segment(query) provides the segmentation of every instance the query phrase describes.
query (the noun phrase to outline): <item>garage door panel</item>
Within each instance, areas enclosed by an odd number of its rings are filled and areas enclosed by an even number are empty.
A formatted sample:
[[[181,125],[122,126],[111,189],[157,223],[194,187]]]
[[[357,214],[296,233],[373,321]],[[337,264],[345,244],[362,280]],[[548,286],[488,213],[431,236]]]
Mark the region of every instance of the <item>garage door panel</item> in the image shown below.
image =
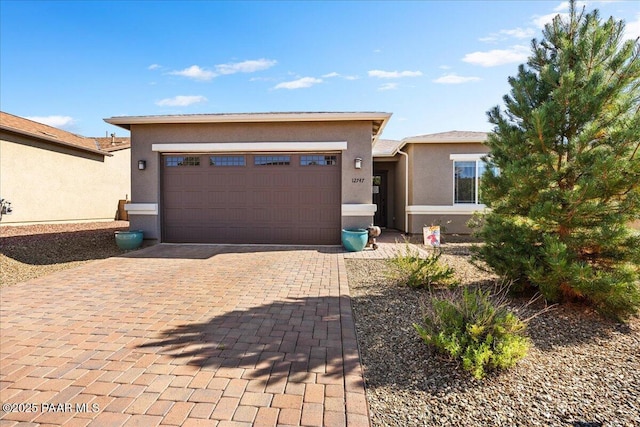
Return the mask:
[[[302,219],[298,214],[297,210],[293,209],[288,210],[280,210],[272,212],[272,214],[275,218],[274,223],[284,224],[286,225],[294,223],[299,223]]]
[[[271,210],[268,206],[262,207],[254,207],[256,206],[246,209],[249,214],[248,222],[252,223],[259,227],[263,227],[267,226],[273,222]]]
[[[260,189],[270,188],[274,188],[274,178],[272,174],[264,173],[254,173],[250,178],[250,185],[255,188]]]
[[[183,210],[176,208],[167,208],[163,210],[164,220],[173,224],[176,224],[180,222],[184,216],[181,211]]]
[[[232,191],[227,192],[226,201],[230,206],[234,206],[243,207],[248,205],[248,199],[249,197],[247,192],[240,190],[236,191],[230,190]]]
[[[226,223],[230,215],[227,208],[221,207],[219,208],[208,208],[206,211],[206,220],[208,224],[215,223]]]
[[[294,192],[283,189],[278,189],[273,192],[271,202],[280,206],[295,206],[299,198],[299,194]]]
[[[228,173],[212,173],[205,177],[206,183],[208,187],[220,186],[224,188],[245,188],[247,184],[246,179],[246,175],[240,173],[234,172]]]
[[[323,217],[325,214],[325,212],[321,210],[314,207],[304,207],[300,209],[300,213],[303,217],[307,218],[309,222],[317,223],[321,228],[323,225]]]
[[[202,191],[184,191],[180,193],[180,203],[186,208],[200,208],[205,206],[205,201],[202,196],[203,196]]]
[[[250,205],[254,206],[254,207],[258,206],[262,208],[262,207],[266,207],[270,206],[273,202],[273,193],[266,191],[256,191],[251,194],[251,201]]]
[[[249,216],[248,211],[246,207],[230,207],[226,209],[227,216],[224,220],[227,224],[232,225],[237,224],[241,224],[243,225],[249,221]]]
[[[168,209],[174,209],[174,207],[178,207],[181,206],[181,192],[177,192],[174,191],[170,192],[165,192],[163,197],[164,201],[164,203],[168,205],[166,206],[170,206],[172,207]]]
[[[200,166],[180,167],[162,167],[163,209],[162,213],[163,239],[170,242],[301,244],[339,244],[340,238],[341,173],[338,166],[300,166],[300,155],[290,155],[290,165],[254,165],[254,155],[246,155],[246,166],[209,166],[208,156],[203,156],[207,163]]]

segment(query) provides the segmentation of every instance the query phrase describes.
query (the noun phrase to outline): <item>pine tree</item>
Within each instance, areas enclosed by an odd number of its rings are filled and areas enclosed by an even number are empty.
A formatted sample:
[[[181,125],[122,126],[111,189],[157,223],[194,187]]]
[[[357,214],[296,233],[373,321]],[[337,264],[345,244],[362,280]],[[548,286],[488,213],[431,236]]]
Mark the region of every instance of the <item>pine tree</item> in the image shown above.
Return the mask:
[[[569,17],[563,19],[560,15],[544,28],[542,41],[532,40],[532,52],[526,65],[520,65],[517,76],[509,79],[512,92],[504,97],[505,112],[497,106],[488,112],[489,122],[495,126],[487,141],[490,150],[489,165],[497,167],[498,173],[488,169],[481,182],[482,199],[490,209],[483,217],[478,234],[486,243],[477,249],[476,256],[500,274],[515,281],[521,288],[530,287],[538,289],[550,301],[580,300],[591,304],[605,314],[622,320],[637,312],[640,305],[640,232],[629,227],[630,222],[640,218],[640,44],[638,39],[623,41],[624,23],[611,18],[602,22],[598,10],[587,13],[576,10],[575,2],[571,0]]]

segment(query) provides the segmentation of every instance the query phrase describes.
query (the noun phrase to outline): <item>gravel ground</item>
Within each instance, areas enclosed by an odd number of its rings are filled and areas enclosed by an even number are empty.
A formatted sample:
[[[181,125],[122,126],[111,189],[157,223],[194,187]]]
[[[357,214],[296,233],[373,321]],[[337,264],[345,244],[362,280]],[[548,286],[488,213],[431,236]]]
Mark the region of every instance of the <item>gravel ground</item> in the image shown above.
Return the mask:
[[[0,227],[0,287],[10,285],[46,275],[56,271],[77,266],[90,261],[118,255],[124,253],[116,245],[114,235],[115,231],[128,229],[129,223],[125,221],[35,225],[21,226],[6,226]]]
[[[386,260],[346,260],[358,336],[373,426],[640,426],[640,319],[635,318],[626,325],[611,322],[582,307],[563,305],[530,320],[528,332],[533,344],[528,356],[510,371],[488,375],[483,381],[475,380],[455,362],[432,353],[416,334],[411,324],[421,321],[420,301],[428,301],[429,291],[409,289],[388,278]],[[496,279],[469,264],[469,243],[451,243],[443,246],[444,254],[441,259],[456,269],[463,284],[476,284]],[[525,300],[509,302],[523,319],[543,309],[541,304],[524,308]]]

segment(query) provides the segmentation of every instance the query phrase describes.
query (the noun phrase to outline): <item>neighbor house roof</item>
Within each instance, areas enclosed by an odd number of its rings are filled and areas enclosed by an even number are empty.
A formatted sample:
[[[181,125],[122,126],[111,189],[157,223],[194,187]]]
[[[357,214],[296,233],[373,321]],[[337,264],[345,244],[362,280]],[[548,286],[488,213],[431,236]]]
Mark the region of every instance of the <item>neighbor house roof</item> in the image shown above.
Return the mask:
[[[451,131],[445,132],[415,136],[405,138],[400,141],[388,140],[380,140],[374,146],[373,157],[394,157],[402,148],[408,144],[439,144],[462,143],[484,143],[488,137],[488,133],[484,132],[464,131]],[[383,143],[377,151],[376,148],[379,143]]]
[[[131,137],[116,137],[115,135],[108,137],[96,137],[92,139],[95,139],[101,149],[108,152],[118,151],[124,149],[131,148]]]
[[[108,123],[130,130],[131,125],[142,124],[167,124],[216,123],[247,123],[270,122],[309,122],[332,121],[373,121],[372,135],[375,140],[380,135],[391,115],[390,113],[376,112],[272,112],[270,113],[232,113],[210,114],[175,115],[145,116],[123,116],[103,119]]]
[[[101,150],[95,140],[75,134],[50,126],[4,112],[0,112],[0,129],[14,133],[23,135],[59,145],[69,147],[103,155],[109,155]]]

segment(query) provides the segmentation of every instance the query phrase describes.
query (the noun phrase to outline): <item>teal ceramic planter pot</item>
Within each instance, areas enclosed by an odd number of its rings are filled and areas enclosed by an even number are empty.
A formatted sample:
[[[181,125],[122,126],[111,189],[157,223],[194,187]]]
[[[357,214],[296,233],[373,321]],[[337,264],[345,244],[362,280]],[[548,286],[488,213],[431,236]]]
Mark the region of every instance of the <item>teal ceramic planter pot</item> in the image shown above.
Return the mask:
[[[353,252],[357,252],[362,251],[365,247],[367,243],[368,239],[368,230],[364,229],[342,229],[342,244],[347,251]]]
[[[140,247],[143,241],[143,232],[139,230],[132,231],[115,231],[115,237],[116,243],[119,248],[123,250],[131,250],[136,249]]]

